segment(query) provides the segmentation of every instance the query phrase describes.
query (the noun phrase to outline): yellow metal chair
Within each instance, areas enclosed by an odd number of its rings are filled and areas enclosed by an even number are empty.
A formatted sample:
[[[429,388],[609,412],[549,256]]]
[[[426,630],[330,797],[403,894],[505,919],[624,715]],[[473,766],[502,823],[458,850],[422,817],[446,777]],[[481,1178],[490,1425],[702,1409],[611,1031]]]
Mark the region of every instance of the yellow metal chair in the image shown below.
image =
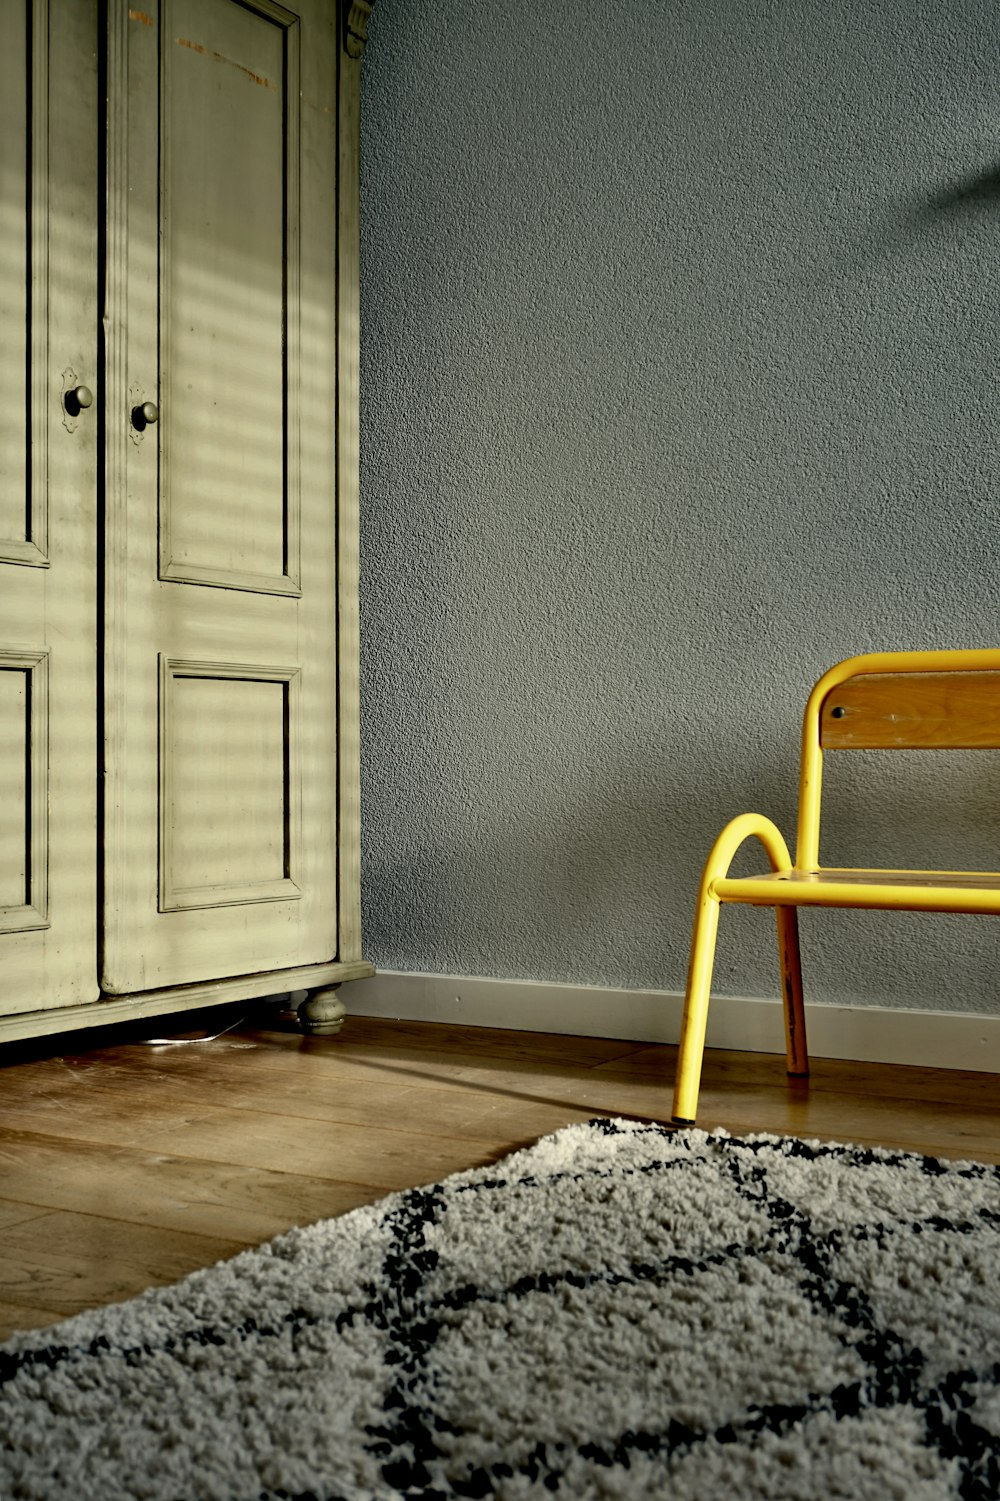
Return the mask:
[[[1000,649],[879,653],[849,658],[828,671],[813,688],[804,714],[796,856],[794,866],[779,828],[763,815],[748,813],[733,819],[716,840],[705,867],[698,895],[671,1119],[681,1126],[695,1123],[720,904],[739,903],[775,908],[784,999],[787,1066],[789,1075],[809,1074],[797,924],[797,906],[1000,914],[1000,872],[826,868],[818,864],[823,755],[829,750],[1000,748]],[[769,858],[770,873],[732,879],[727,872],[738,849],[751,835],[759,838]]]

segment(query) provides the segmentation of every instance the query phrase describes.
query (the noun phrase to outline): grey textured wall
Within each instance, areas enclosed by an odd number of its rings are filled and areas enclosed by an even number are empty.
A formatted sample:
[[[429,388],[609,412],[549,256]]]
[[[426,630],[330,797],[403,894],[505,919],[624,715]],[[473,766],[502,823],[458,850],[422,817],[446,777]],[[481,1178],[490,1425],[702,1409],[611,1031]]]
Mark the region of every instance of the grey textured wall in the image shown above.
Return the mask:
[[[737,0],[377,1],[363,73],[362,604],[366,951],[379,967],[681,989],[696,880],[710,842],[728,816],[755,807],[793,833],[800,710],[811,682],[839,657],[868,649],[997,644],[999,174],[997,18],[988,0]],[[1000,864],[996,758],[919,756],[832,758],[825,858]],[[804,960],[810,998],[979,1011],[996,1009],[1000,928],[988,919],[805,913]],[[715,988],[732,994],[777,994],[770,914],[726,912]]]

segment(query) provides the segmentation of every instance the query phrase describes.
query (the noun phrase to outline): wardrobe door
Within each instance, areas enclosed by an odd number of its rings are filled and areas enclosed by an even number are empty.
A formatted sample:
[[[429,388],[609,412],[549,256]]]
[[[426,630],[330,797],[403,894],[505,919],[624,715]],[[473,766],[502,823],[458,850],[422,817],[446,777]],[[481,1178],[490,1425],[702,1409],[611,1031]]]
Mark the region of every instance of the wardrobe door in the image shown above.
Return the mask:
[[[96,423],[97,23],[92,0],[5,0],[0,7],[0,386],[0,991],[0,1012],[26,1012],[96,999]]]
[[[147,0],[141,9],[110,0],[107,285],[105,892],[104,986],[117,994],[328,960],[337,956],[336,260],[338,6],[330,0],[305,0],[289,7],[266,0]]]

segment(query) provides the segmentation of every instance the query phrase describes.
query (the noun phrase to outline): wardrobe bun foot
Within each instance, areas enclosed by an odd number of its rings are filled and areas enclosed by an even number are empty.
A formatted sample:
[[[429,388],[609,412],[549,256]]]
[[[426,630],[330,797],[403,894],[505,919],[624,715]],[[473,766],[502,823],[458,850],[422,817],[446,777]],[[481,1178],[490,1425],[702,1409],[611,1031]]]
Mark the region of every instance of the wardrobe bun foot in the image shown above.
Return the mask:
[[[308,994],[297,1008],[297,1015],[300,1027],[305,1034],[318,1036],[333,1035],[340,1031],[347,1013],[345,1005],[338,997],[339,985],[320,987]]]

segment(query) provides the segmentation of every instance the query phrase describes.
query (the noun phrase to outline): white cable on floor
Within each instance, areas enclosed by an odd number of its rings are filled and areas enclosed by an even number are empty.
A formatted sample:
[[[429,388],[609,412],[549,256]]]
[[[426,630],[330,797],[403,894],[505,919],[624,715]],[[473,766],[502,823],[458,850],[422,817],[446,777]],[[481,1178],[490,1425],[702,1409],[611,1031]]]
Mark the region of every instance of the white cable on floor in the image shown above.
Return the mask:
[[[134,1039],[135,1045],[170,1046],[200,1044],[214,1041],[241,1026],[249,1020],[249,1016],[243,1016],[229,1026],[214,1034],[196,1038],[156,1038]]]

